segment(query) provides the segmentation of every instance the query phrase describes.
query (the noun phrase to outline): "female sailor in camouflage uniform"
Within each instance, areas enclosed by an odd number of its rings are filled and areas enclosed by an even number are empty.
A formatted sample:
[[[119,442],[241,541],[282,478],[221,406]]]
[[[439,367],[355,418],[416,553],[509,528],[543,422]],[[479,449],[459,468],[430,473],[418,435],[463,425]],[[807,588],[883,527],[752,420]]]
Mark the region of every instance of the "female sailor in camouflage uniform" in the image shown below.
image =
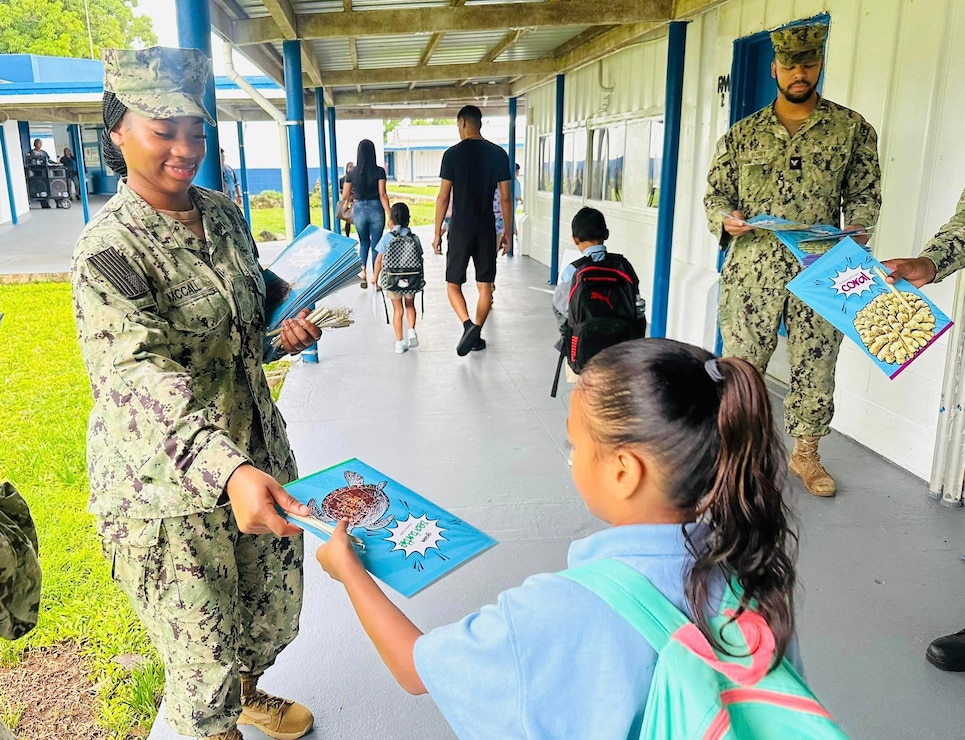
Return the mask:
[[[105,50],[104,143],[108,164],[123,176],[117,193],[83,231],[75,250],[72,275],[76,322],[94,397],[88,432],[89,510],[95,515],[114,579],[128,595],[166,667],[166,720],[176,732],[194,737],[242,738],[236,724],[253,724],[274,738],[298,738],[309,730],[314,719],[305,707],[258,691],[256,681],[297,634],[302,598],[303,545],[299,530],[277,515],[275,505],[306,516],[308,512],[280,487],[297,475],[283,420],[271,399],[262,366],[266,290],[253,239],[239,209],[222,193],[190,185],[205,154],[203,120],[214,123],[201,101],[210,63],[199,51],[156,47],[139,51]],[[310,345],[320,334],[303,316],[287,324],[281,336],[285,351],[295,353]]]

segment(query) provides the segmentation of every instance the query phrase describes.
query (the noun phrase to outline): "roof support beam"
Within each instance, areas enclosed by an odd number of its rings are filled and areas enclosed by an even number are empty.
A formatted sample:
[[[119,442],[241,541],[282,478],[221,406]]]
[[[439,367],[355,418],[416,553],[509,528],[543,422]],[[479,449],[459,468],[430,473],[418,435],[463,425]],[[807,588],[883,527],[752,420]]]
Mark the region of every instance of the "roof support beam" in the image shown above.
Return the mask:
[[[280,29],[286,40],[295,40],[299,39],[298,30],[298,22],[297,15],[289,0],[264,0],[263,4]],[[319,64],[311,47],[307,44],[301,44],[301,51],[302,62],[312,86],[322,86],[322,76]]]
[[[482,58],[481,63],[491,63],[514,44],[521,38],[528,33],[528,29],[515,29],[504,36],[499,43],[495,46]],[[463,79],[457,84],[464,86],[470,82],[471,78],[467,79]]]
[[[430,59],[436,48],[445,34],[438,33],[433,33],[424,50],[419,63],[420,67],[428,65]],[[451,7],[458,7],[464,5],[467,0],[451,0]],[[412,90],[415,86],[414,81],[408,88]],[[350,2],[350,0],[345,1]]]
[[[286,40],[298,40],[297,20],[296,15],[289,0],[263,0],[262,4],[283,33]]]
[[[564,3],[513,3],[509,2],[453,7],[427,7],[384,10],[302,14],[298,16],[299,37],[303,39],[353,37],[363,28],[367,36],[478,31],[510,27],[516,28],[611,24],[630,24],[648,21],[667,21],[671,19],[673,0],[609,0],[603,4],[595,0],[569,0]],[[269,17],[236,21],[232,40],[239,45],[284,41],[284,34],[276,21]]]
[[[523,74],[554,75],[560,65],[553,57],[529,61],[513,62],[492,62],[473,64],[434,65],[414,67],[391,67],[345,71],[332,71],[323,73],[324,84],[330,86],[368,85],[410,82],[414,83],[441,80],[475,79],[480,80],[495,79],[518,76]]]
[[[558,59],[560,69],[565,72],[581,66],[641,40],[647,35],[664,27],[666,23],[648,22],[620,26],[598,36],[586,44],[564,55]],[[513,95],[520,94],[514,90]]]
[[[266,47],[251,46],[243,48],[234,47],[235,51],[242,54],[278,84],[284,87],[284,71],[280,58]],[[209,6],[211,25],[225,43],[232,43],[235,21],[225,11],[221,5],[211,0]]]
[[[682,19],[691,17],[719,5],[723,4],[727,0],[675,0],[673,10],[673,19]]]
[[[368,105],[463,101],[486,99],[500,100],[510,96],[511,91],[509,85],[471,85],[463,87],[417,88],[413,90],[402,89],[357,93],[334,93],[335,103],[338,108]]]

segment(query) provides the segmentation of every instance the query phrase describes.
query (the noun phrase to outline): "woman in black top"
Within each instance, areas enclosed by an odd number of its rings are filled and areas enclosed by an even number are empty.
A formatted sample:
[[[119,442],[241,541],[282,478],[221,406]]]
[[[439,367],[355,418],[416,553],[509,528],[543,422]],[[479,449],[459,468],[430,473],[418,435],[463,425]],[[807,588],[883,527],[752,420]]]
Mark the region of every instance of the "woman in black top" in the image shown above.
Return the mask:
[[[386,191],[386,174],[384,169],[377,165],[375,146],[371,140],[363,139],[358,144],[356,165],[352,171],[346,174],[342,190],[342,198],[347,199],[354,196],[353,219],[359,241],[359,248],[362,265],[361,288],[368,288],[366,270],[370,249],[374,268],[375,250],[371,249],[381,238],[384,228],[387,214],[390,208]]]

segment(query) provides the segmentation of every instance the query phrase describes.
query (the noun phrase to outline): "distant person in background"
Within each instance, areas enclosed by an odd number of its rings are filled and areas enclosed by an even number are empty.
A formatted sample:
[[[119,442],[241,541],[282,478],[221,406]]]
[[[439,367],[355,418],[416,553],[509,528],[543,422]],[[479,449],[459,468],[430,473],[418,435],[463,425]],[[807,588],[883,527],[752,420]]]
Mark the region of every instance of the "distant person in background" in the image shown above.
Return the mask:
[[[372,248],[381,238],[390,209],[386,188],[386,171],[377,164],[375,145],[371,140],[364,139],[359,142],[357,153],[357,165],[346,175],[342,190],[342,199],[348,199],[354,196],[353,219],[359,241],[359,253],[362,263],[361,288],[367,288],[366,270],[370,251],[372,256],[371,260],[373,267],[377,255]]]
[[[30,160],[42,159],[45,165],[49,165],[51,162],[51,158],[42,147],[42,140],[38,138],[33,141],[33,148],[27,154],[25,158],[29,164]]]
[[[226,164],[225,159],[225,152],[222,147],[220,150],[220,157],[222,177],[222,192],[230,198],[232,198],[239,207],[243,205],[243,201],[242,190],[236,173],[233,168]]]
[[[511,174],[508,155],[500,146],[488,141],[481,136],[482,115],[478,106],[466,105],[458,112],[457,120],[460,142],[448,149],[443,156],[440,173],[441,185],[436,200],[433,251],[441,255],[442,229],[446,211],[452,197],[452,211],[446,260],[447,292],[450,304],[463,326],[463,333],[455,349],[460,357],[487,348],[481,332],[492,306],[492,288],[496,274],[497,248],[501,246],[504,254],[509,250],[509,240],[497,241],[495,220],[492,206],[494,191],[498,188],[500,196],[500,211],[504,221],[508,219],[512,205],[510,186]],[[462,287],[467,278],[469,260],[473,260],[478,297],[474,322],[470,317]]]
[[[69,147],[65,147],[60,162],[66,168],[66,175],[72,191],[71,198],[79,197],[80,193],[80,189],[78,177],[78,170],[77,161]]]
[[[345,182],[348,175],[354,168],[354,162],[347,162],[345,169],[345,174],[339,179],[338,183],[339,193],[341,193],[344,187]],[[352,224],[350,221],[344,221],[344,232],[346,237],[350,236]]]

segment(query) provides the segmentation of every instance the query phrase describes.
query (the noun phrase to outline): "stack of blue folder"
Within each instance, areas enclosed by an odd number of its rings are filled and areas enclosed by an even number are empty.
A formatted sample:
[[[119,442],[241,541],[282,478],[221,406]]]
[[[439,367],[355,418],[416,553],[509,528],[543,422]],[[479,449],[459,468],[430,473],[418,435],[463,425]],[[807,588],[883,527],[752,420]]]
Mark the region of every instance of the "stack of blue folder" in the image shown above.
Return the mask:
[[[268,313],[266,334],[280,327],[282,321],[295,317],[303,308],[310,308],[319,300],[357,278],[362,266],[357,250],[357,241],[310,224],[285,249],[268,268],[273,273],[290,285],[290,293],[282,303]],[[270,338],[265,338],[265,357],[271,357]]]

